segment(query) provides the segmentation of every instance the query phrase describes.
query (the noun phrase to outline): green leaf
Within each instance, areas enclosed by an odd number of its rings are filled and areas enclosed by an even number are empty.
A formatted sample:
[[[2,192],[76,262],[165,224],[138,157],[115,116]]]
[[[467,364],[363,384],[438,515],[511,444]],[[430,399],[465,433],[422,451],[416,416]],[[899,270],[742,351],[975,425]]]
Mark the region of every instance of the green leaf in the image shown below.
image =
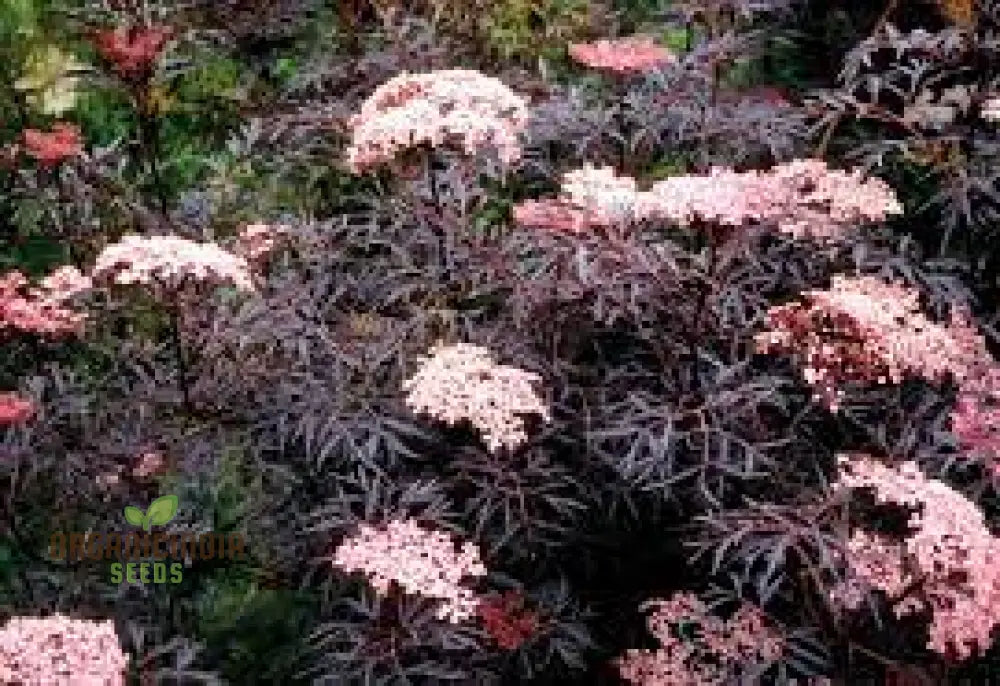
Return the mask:
[[[145,518],[145,516],[142,510],[133,506],[126,506],[124,512],[126,520],[130,525],[137,526],[142,526]]]
[[[147,521],[149,525],[164,525],[173,519],[178,510],[179,503],[177,495],[166,495],[158,498],[151,503],[146,514]]]

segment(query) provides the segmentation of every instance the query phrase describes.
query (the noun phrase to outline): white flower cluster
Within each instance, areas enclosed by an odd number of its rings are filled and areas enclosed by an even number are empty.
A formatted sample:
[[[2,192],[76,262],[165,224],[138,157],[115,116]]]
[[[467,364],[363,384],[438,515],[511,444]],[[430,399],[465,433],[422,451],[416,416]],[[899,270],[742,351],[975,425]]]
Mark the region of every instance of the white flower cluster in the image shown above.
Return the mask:
[[[403,383],[407,392],[406,403],[414,412],[431,416],[451,426],[466,420],[483,433],[488,446],[493,453],[503,447],[514,449],[527,440],[522,414],[538,414],[548,421],[550,417],[549,409],[541,402],[531,385],[541,379],[538,375],[517,368],[495,364],[487,348],[461,343],[456,345],[434,347],[415,376]]]

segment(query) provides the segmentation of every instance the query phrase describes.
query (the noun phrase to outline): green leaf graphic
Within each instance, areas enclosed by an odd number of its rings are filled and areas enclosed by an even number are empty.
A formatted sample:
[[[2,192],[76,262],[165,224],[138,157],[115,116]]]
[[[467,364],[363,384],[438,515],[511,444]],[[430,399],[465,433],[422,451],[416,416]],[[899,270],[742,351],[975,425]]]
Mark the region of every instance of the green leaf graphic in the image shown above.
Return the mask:
[[[126,520],[128,523],[134,526],[142,526],[145,516],[142,510],[133,506],[126,506],[124,512]]]
[[[166,495],[158,498],[151,503],[146,514],[146,525],[164,525],[173,519],[177,512],[179,504],[177,495]]]

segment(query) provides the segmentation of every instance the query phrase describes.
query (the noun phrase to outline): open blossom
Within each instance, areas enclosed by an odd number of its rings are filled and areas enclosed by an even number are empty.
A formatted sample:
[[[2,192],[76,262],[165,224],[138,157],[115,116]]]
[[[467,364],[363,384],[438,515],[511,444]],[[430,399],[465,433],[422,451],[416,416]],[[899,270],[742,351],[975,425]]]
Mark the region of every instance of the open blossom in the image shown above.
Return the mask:
[[[79,620],[57,614],[47,617],[13,617],[0,628],[0,683],[24,686],[125,686],[128,656],[123,652],[112,620],[99,621]]]
[[[806,381],[813,387],[817,398],[832,410],[836,410],[844,392],[842,385],[849,383],[899,383],[907,374],[937,382],[949,377],[962,382],[977,368],[986,354],[984,341],[964,312],[956,307],[948,326],[933,322],[920,312],[919,291],[872,276],[849,277],[838,275],[833,277],[830,289],[805,292],[797,303],[772,307],[767,316],[769,330],[756,336],[759,351],[794,355]]]
[[[633,36],[631,37],[599,41],[591,43],[578,43],[569,45],[569,54],[575,61],[589,67],[618,74],[634,74],[648,72],[676,62],[676,57],[671,51],[655,42],[650,36]]]
[[[867,221],[884,221],[888,216],[901,213],[903,209],[891,189],[881,179],[863,179],[859,171],[847,172],[831,169],[821,160],[798,160],[763,171],[736,172],[725,168],[712,168],[707,174],[670,177],[653,185],[648,191],[638,191],[634,179],[615,175],[613,169],[587,167],[564,176],[561,198],[540,203],[534,201],[515,209],[515,217],[522,226],[567,231],[581,230],[628,221],[659,220],[686,226],[696,222],[732,227],[760,224],[772,225],[780,231],[793,236],[826,240],[838,237],[844,227]]]
[[[174,35],[173,28],[162,26],[134,26],[102,30],[95,35],[94,42],[98,52],[112,67],[119,76],[126,79],[145,78],[151,73],[167,43]]]
[[[899,505],[911,511],[907,533],[900,544],[907,561],[902,570],[889,558],[875,566],[872,561],[879,551],[868,546],[856,546],[847,553],[848,565],[858,567],[855,577],[869,587],[897,595],[908,587],[910,594],[896,604],[897,617],[929,609],[933,614],[929,634],[928,649],[963,660],[992,646],[992,631],[1000,621],[1000,541],[989,532],[983,512],[973,502],[940,480],[926,478],[915,463],[908,462],[896,467],[887,466],[866,455],[843,455],[838,458],[840,474],[836,489],[871,489],[878,503]]]
[[[522,154],[519,136],[528,123],[527,102],[498,80],[473,70],[453,69],[420,74],[400,74],[378,87],[351,120],[353,139],[347,153],[350,167],[358,173],[388,162],[400,152],[426,144],[432,147],[455,145],[471,156],[485,150],[495,151],[503,163],[509,165],[519,160]]]
[[[646,625],[661,645],[655,650],[629,650],[617,661],[619,672],[625,681],[640,686],[707,686],[731,683],[739,677],[739,667],[754,663],[761,664],[776,661],[784,651],[784,643],[780,635],[767,625],[763,614],[753,605],[743,604],[727,622],[713,615],[703,602],[691,594],[680,593],[667,600],[655,600],[646,603],[643,609],[652,610]],[[690,636],[679,635],[694,630]]]
[[[0,276],[0,334],[12,330],[55,338],[79,334],[87,316],[68,307],[66,302],[90,288],[90,280],[73,267],[67,266],[58,269],[40,282],[38,287],[32,288],[24,275],[16,271]]]
[[[494,452],[504,447],[512,450],[527,440],[524,422],[520,415],[536,414],[548,421],[551,413],[532,388],[532,383],[539,381],[539,376],[517,368],[495,364],[488,349],[473,345],[462,343],[454,345],[438,345],[432,349],[415,376],[405,381],[403,387],[408,393],[405,402],[416,413],[428,415],[451,426],[466,421],[482,432],[489,449]]]
[[[246,259],[232,254],[211,243],[201,243],[174,236],[162,236],[144,237],[136,235],[126,235],[117,243],[106,247],[97,257],[93,271],[93,280],[101,282],[112,282],[120,285],[139,284],[161,287],[173,291],[192,281],[221,285],[226,284],[247,291],[255,290],[249,265]]]
[[[42,168],[54,167],[68,159],[81,155],[83,151],[80,129],[75,125],[64,123],[57,123],[52,126],[50,131],[46,132],[34,129],[26,129],[23,133],[24,149],[27,154],[35,159]]]
[[[27,398],[22,397],[15,393],[9,392],[0,392],[0,427],[10,426],[23,424],[31,418],[35,413],[36,407],[33,401]]]
[[[423,528],[412,519],[390,521],[383,527],[362,524],[357,534],[344,540],[335,551],[333,565],[349,572],[361,572],[381,595],[388,595],[391,584],[396,583],[404,592],[442,601],[437,613],[438,618],[457,623],[474,617],[479,601],[473,590],[462,585],[464,579],[486,576],[487,571],[481,560],[479,550],[474,544],[466,542],[456,551],[456,544],[447,533]]]

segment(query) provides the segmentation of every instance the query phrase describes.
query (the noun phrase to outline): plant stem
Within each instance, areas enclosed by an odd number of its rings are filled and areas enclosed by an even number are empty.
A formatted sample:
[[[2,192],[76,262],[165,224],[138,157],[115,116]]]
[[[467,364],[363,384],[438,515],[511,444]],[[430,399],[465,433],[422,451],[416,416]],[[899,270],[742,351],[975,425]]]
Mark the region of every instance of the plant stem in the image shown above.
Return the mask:
[[[182,395],[183,408],[185,415],[190,414],[191,409],[186,360],[183,351],[181,333],[182,315],[178,298],[175,296],[170,308],[172,343],[176,359],[178,376],[178,385]]]
[[[159,159],[162,153],[159,134],[160,124],[158,116],[151,109],[150,97],[148,89],[136,98],[140,129],[140,134],[142,145],[153,180],[155,197],[158,201],[161,214],[167,217],[168,211],[168,202],[159,164]]]

